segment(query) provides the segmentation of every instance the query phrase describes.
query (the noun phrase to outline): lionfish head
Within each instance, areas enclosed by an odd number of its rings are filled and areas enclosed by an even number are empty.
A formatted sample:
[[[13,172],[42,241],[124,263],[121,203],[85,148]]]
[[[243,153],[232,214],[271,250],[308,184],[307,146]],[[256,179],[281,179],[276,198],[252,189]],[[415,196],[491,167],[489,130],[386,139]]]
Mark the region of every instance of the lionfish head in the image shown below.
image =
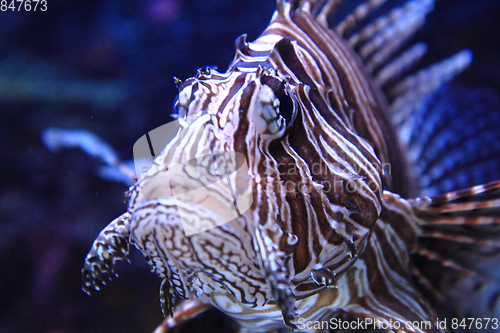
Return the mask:
[[[229,288],[221,283],[228,274],[241,275],[249,274],[248,281],[257,278],[265,286],[264,278],[258,270],[257,256],[253,248],[253,225],[262,199],[257,192],[261,191],[262,181],[267,176],[261,166],[269,144],[284,138],[298,112],[292,85],[287,78],[278,74],[274,69],[258,66],[244,69],[233,68],[224,74],[208,68],[182,83],[173,105],[173,115],[179,126],[177,134],[156,159],[151,167],[142,174],[130,192],[129,210],[132,214],[130,226],[131,240],[164,280],[164,294],[171,293],[165,302],[169,310],[169,298],[187,298],[189,285],[202,291],[205,284],[218,285],[224,289]],[[243,272],[231,272],[232,266],[227,263],[236,257],[240,264],[237,269],[248,266]],[[261,300],[272,298],[271,294],[266,294]],[[211,274],[212,269],[223,275]]]
[[[252,66],[239,67],[236,61],[225,74],[212,69],[200,70],[196,76],[180,84],[173,114],[181,128],[149,169],[142,174],[131,191],[129,209],[131,213],[130,238],[164,280],[164,293],[169,292],[166,303],[175,298],[187,298],[189,291],[188,285],[200,294],[210,297],[223,294],[230,299],[218,308],[226,310],[235,304],[262,304],[273,298],[283,298],[284,313],[292,312],[292,295],[307,294],[326,286],[334,286],[336,281],[364,249],[369,232],[379,213],[380,179],[374,165],[367,162],[354,173],[348,169],[348,161],[366,161],[365,155],[350,152],[350,137],[345,138],[338,134],[313,104],[317,90],[273,66],[280,58],[297,52],[288,38],[282,38],[270,52],[268,59]],[[292,285],[302,289],[279,291],[282,287]],[[242,284],[253,292],[240,293]],[[359,138],[360,146],[365,147],[366,143]],[[373,150],[362,148],[371,155]],[[217,298],[210,301],[217,306]]]
[[[139,177],[136,186],[131,190],[130,210],[134,211],[139,205],[149,201],[171,198],[196,206],[204,195],[212,197],[214,205],[217,200],[223,202],[219,216],[226,213],[225,205],[236,206],[236,210],[243,210],[238,205],[243,196],[250,196],[253,203],[255,185],[266,175],[262,167],[263,161],[273,157],[268,154],[268,146],[285,138],[297,115],[299,107],[292,82],[285,75],[279,75],[276,70],[259,65],[254,68],[233,68],[225,73],[220,73],[210,67],[199,71],[196,76],[179,84],[179,91],[174,101],[172,115],[179,127],[176,135],[155,160],[153,165]],[[220,182],[226,180],[226,190]],[[221,218],[227,220],[227,215]]]

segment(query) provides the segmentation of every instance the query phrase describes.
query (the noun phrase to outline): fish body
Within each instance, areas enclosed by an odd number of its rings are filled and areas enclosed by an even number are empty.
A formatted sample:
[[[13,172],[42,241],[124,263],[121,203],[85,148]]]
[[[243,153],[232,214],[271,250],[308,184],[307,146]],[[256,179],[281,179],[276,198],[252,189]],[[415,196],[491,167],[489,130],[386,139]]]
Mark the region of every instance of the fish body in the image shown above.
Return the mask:
[[[467,50],[429,68],[407,76],[403,75],[426,52],[420,43],[400,54],[396,53],[421,24],[434,1],[411,1],[346,37],[349,28],[362,22],[368,14],[383,4],[383,0],[373,0],[365,2],[334,28],[329,27],[328,18],[341,1],[279,1],[268,28],[254,41],[249,43],[244,35],[236,39],[236,56],[225,73],[208,68],[199,71],[195,77],[180,83],[173,114],[181,127],[176,136],[128,191],[128,211],[107,226],[96,239],[82,269],[85,292],[97,286],[105,274],[112,274],[114,262],[125,259],[132,244],[141,251],[162,280],[160,296],[164,313],[173,316],[166,325],[189,318],[187,309],[215,307],[235,319],[243,331],[262,332],[283,328],[303,331],[315,329],[310,324],[342,314],[361,319],[369,319],[381,327],[397,331],[434,332],[447,330],[436,325],[437,315],[431,301],[421,291],[421,284],[432,294],[439,294],[411,258],[414,253],[467,275],[470,271],[458,263],[442,258],[420,242],[422,238],[446,239],[458,243],[480,242],[491,249],[500,247],[497,238],[480,237],[467,229],[499,224],[498,182],[433,197],[416,197],[420,190],[409,147],[411,126],[407,120],[437,88],[467,67],[472,57]],[[248,199],[249,205],[244,209],[233,193],[217,182],[233,172],[236,164],[245,166],[244,179],[234,179],[238,195]],[[235,204],[238,215],[226,223],[221,223],[226,208]],[[184,224],[215,226],[187,235]],[[408,326],[408,322],[428,322],[430,326],[424,329]],[[208,189],[201,194],[184,195],[189,189]],[[174,166],[180,166],[173,177]]]

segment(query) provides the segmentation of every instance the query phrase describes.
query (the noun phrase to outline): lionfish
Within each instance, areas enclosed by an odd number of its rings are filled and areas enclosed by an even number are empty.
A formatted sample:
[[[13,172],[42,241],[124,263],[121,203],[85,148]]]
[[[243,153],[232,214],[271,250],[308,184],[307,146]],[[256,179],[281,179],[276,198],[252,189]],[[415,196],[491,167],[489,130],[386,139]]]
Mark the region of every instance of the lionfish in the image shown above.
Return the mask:
[[[93,244],[82,270],[84,291],[98,290],[103,278],[112,276],[115,262],[126,258],[131,244],[140,250],[162,280],[160,291],[162,308],[167,318],[159,329],[165,331],[213,306],[237,321],[241,332],[265,332],[282,329],[321,331],[311,324],[339,316],[372,321],[389,331],[440,332],[457,327],[439,325],[437,307],[450,295],[446,284],[465,278],[477,281],[476,290],[484,282],[470,257],[493,256],[499,251],[500,181],[433,196],[423,195],[442,175],[458,161],[446,159],[447,166],[426,164],[421,132],[436,130],[440,115],[422,112],[435,90],[469,66],[472,56],[467,49],[441,62],[417,71],[413,69],[427,51],[423,43],[405,47],[434,5],[432,0],[411,0],[381,16],[369,19],[385,0],[370,0],[363,3],[332,28],[329,23],[333,14],[340,8],[341,0],[279,0],[270,24],[256,40],[248,43],[245,34],[236,39],[236,56],[224,74],[213,68],[200,69],[195,77],[177,82],[179,91],[172,110],[181,128],[127,193],[128,210],[103,229]],[[219,216],[193,196],[175,197],[172,191],[189,183],[196,188],[207,187],[228,171],[239,155],[247,167],[248,186],[240,190],[252,200],[250,205],[227,223],[218,223]],[[208,192],[213,205],[237,204],[233,194],[215,185]],[[149,192],[143,189],[151,180],[175,166],[182,166],[177,178],[162,178]],[[217,225],[188,236],[181,220]],[[433,143],[445,160],[447,147],[454,138],[441,138]],[[424,322],[432,324],[424,328],[407,323]],[[221,156],[231,156],[224,164],[216,161]]]

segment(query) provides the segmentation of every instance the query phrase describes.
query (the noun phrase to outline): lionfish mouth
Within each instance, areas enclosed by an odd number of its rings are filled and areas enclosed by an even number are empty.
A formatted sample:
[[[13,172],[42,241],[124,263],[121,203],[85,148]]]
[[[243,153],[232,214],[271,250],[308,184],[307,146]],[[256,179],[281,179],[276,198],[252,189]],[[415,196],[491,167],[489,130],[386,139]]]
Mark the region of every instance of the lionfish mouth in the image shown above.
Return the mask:
[[[190,248],[189,243],[184,233],[179,211],[179,203],[172,197],[168,198],[163,198],[152,201],[148,200],[139,205],[132,214],[130,226],[130,242],[142,253],[154,272],[162,279],[160,290],[160,301],[162,306],[162,310],[165,316],[171,315],[176,300],[189,298],[189,294],[187,277],[185,273],[189,272],[179,249]]]
[[[224,152],[195,158],[179,164],[171,164],[167,171],[160,171],[143,181],[139,181],[136,189],[138,193],[132,212],[130,227],[130,240],[143,255],[156,273],[163,279],[160,292],[163,312],[168,316],[174,307],[175,300],[189,298],[189,277],[204,269],[197,259],[196,253],[189,237],[222,225],[238,217],[251,207],[252,202],[247,163],[242,154],[231,152]]]

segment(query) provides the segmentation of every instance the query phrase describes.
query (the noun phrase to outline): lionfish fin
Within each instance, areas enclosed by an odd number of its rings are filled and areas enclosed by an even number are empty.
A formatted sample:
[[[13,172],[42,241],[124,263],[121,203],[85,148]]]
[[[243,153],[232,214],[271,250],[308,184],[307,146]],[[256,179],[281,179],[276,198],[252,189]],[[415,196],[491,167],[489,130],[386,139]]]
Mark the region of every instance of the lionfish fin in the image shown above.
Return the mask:
[[[346,38],[351,45],[358,53],[364,61],[369,73],[375,75],[378,71],[382,71],[392,63],[392,58],[404,47],[406,43],[424,23],[426,15],[434,9],[434,0],[412,0],[407,2],[402,6],[394,8],[387,14],[375,19],[371,19],[371,14],[385,4],[387,0],[367,0],[358,5],[352,12],[348,14],[339,22],[332,27],[338,34]],[[293,9],[307,12],[313,16],[319,24],[326,28],[330,26],[329,21],[344,2],[344,0],[278,0],[278,12],[283,11],[284,3],[289,3]],[[404,57],[407,63],[411,59],[413,65],[422,57],[422,44],[411,56]],[[384,70],[385,76],[389,73],[397,75],[396,71]]]
[[[316,16],[317,21],[325,27],[325,28],[329,26],[328,24],[328,20],[335,11],[341,6],[344,1],[345,0],[329,0],[325,2],[327,3],[321,4],[323,6],[316,6],[318,7],[317,14],[317,18]],[[314,10],[312,14],[315,14]]]
[[[500,258],[500,180],[489,184],[476,186],[463,190],[451,192],[438,196],[410,200],[417,223],[421,227],[416,249],[413,254],[411,262],[412,272],[418,281],[440,301],[445,297],[468,299],[472,304],[478,297],[483,298],[481,308],[485,311],[493,311],[498,300],[494,299],[498,292],[484,291],[490,288],[499,288],[500,273],[493,268],[498,265]],[[466,314],[471,314],[474,308],[459,310]],[[459,303],[460,307],[464,308],[468,305]],[[435,292],[441,290],[443,294]]]
[[[175,308],[175,296],[174,291],[172,287],[168,278],[163,278],[160,287],[160,303],[162,311],[164,317],[169,317],[173,318],[173,311]]]
[[[426,53],[428,48],[425,43],[420,42],[412,46],[403,52],[397,57],[391,61],[383,68],[377,73],[375,78],[382,87],[386,86],[386,84],[390,83],[397,79],[407,72],[413,68]]]
[[[82,270],[82,290],[90,296],[91,289],[100,290],[100,285],[105,285],[105,279],[110,280],[113,275],[117,276],[114,272],[114,266],[116,262],[127,258],[129,251],[129,244],[128,240],[129,234],[129,222],[131,214],[127,212],[118,217],[102,230],[92,245],[91,249],[87,255]]]
[[[353,269],[347,272],[348,279],[358,280],[369,279],[370,291],[361,293],[368,301],[359,303],[360,308],[350,313],[356,317],[371,317],[380,322],[400,322],[392,327],[392,329],[403,328],[405,322],[419,321],[428,323],[425,332],[442,332],[435,324],[437,316],[427,299],[415,290],[415,285],[412,280],[412,276],[416,277],[417,281],[436,293],[439,294],[427,277],[411,265],[410,253],[417,250],[416,238],[420,233],[420,226],[414,222],[417,218],[410,202],[391,192],[384,191],[382,211],[377,222],[374,226],[366,248],[359,260],[354,264]],[[407,332],[424,332],[417,328]]]
[[[345,0],[277,0],[277,8],[278,12],[282,12],[284,8],[285,3],[289,3],[294,10],[299,9],[304,12],[307,12],[314,16],[319,23],[324,27],[329,27],[328,21],[341,6]],[[368,0],[363,2],[358,6],[339,23],[334,28],[341,37],[351,28],[364,21],[368,15],[384,4],[388,0]]]
[[[493,175],[500,167],[500,113],[491,111],[498,110],[500,99],[496,93],[483,90],[467,91],[463,89],[449,88],[447,84],[470,65],[472,58],[472,51],[463,50],[442,61],[416,71],[416,67],[427,52],[426,43],[409,44],[410,40],[424,23],[427,15],[433,10],[435,0],[405,0],[402,5],[386,12],[383,0],[365,0],[337,24],[331,25],[332,29],[345,38],[362,59],[368,72],[382,87],[390,103],[388,116],[397,132],[402,149],[408,151],[409,174],[418,181],[416,195],[433,195],[496,180]],[[322,27],[328,27],[332,17],[345,1],[339,0],[288,0],[295,9],[309,12]]]
[[[427,14],[434,9],[434,0],[412,0],[399,7],[394,8],[387,14],[372,20],[367,20],[370,14],[384,4],[385,0],[371,0],[363,3],[359,6],[334,28],[340,35],[344,36],[365,62],[367,71],[384,84],[391,83],[404,72],[416,65],[426,51],[426,45],[420,43],[399,54],[406,44],[423,25]],[[348,32],[358,25],[361,26],[349,36]]]
[[[372,74],[384,65],[388,63],[393,55],[396,54],[424,23],[426,15],[433,9],[433,0],[426,1],[410,1],[405,6],[395,8],[388,14],[378,19],[350,37],[349,42],[354,48],[358,48],[358,52],[365,62],[368,71]]]
[[[473,271],[464,267],[460,264],[452,260],[444,258],[441,256],[436,252],[431,251],[426,248],[422,247],[419,247],[416,253],[421,256],[426,258],[428,260],[438,261],[443,267],[445,267],[453,269],[465,275],[469,276],[473,274]]]
[[[415,179],[419,182],[420,196],[430,196],[497,180],[500,163],[500,133],[498,129],[500,125],[500,95],[495,91],[482,88],[467,88],[455,83],[443,87],[433,96],[422,100],[420,105],[413,109],[401,103],[400,108],[398,129],[408,152],[407,156]]]
[[[419,218],[424,227],[431,226],[454,225],[467,225],[471,226],[484,225],[496,225],[500,224],[500,181],[487,184],[475,186],[467,189],[451,192],[429,198],[419,198],[411,200],[414,210]],[[461,241],[469,238],[460,238]]]
[[[391,107],[391,111],[395,123],[397,126],[403,117],[411,116],[411,112],[417,110],[420,105],[443,85],[448,82],[468,67],[472,60],[472,52],[468,50],[463,50],[451,57],[411,75],[404,78],[395,84],[393,88],[389,90],[388,94],[393,100]],[[409,103],[416,106],[411,108],[403,107]]]
[[[384,88],[391,103],[391,109],[396,127],[401,118],[407,119],[408,114],[414,113],[445,83],[468,67],[472,59],[472,52],[464,50],[449,58],[439,63],[423,69],[416,73],[407,76],[408,71],[414,68],[427,51],[427,46],[421,42],[407,47],[408,42],[423,25],[426,17],[434,8],[434,0],[411,0],[381,16],[373,15],[387,0],[368,0],[363,2],[337,24],[333,28],[339,35],[343,36],[364,61],[367,70]],[[289,3],[293,8],[310,13],[322,27],[329,27],[328,21],[344,1],[340,0],[279,0],[277,4]]]
[[[173,311],[173,314],[170,316],[166,316],[162,323],[152,332],[154,333],[166,333],[171,329],[180,325],[192,319],[198,315],[210,309],[211,305],[203,302],[196,298],[194,298],[187,300],[182,300]]]
[[[344,18],[335,28],[336,32],[340,35],[343,36],[350,27],[352,27],[366,19],[369,14],[384,4],[388,0],[369,0],[362,3],[351,13]]]
[[[444,298],[442,294],[438,289],[434,287],[428,278],[420,272],[418,268],[412,263],[410,262],[409,266],[410,272],[416,279],[419,284],[423,286],[434,295],[435,298],[439,300],[443,300]]]

